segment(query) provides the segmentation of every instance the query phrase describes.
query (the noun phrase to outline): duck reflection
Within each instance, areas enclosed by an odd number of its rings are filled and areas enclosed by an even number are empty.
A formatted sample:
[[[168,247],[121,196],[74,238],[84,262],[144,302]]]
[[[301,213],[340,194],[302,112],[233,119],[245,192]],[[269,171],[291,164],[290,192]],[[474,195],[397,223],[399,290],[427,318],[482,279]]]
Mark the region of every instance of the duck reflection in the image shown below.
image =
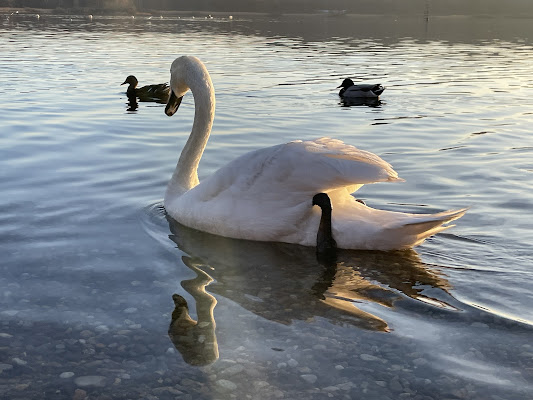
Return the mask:
[[[127,107],[127,111],[132,112],[136,111],[138,108],[138,104],[137,97],[135,96],[129,96],[128,94],[128,102],[126,103]]]
[[[129,95],[127,96],[128,102],[127,100],[126,107],[127,105],[126,111],[131,112],[136,112],[139,107],[139,101],[144,102],[150,102],[160,104],[166,104],[166,102],[165,102],[160,99],[151,99],[153,100],[148,99],[138,98],[137,96],[133,95],[134,96]]]
[[[335,324],[348,324],[364,329],[386,332],[390,330],[387,322],[378,316],[358,308],[357,304],[373,303],[386,307],[393,307],[396,301],[409,297],[440,307],[454,308],[442,300],[425,296],[422,292],[429,287],[441,290],[436,294],[442,298],[448,297],[449,282],[442,276],[428,268],[414,251],[390,252],[356,251],[338,250],[335,257],[317,258],[314,248],[282,243],[246,241],[227,238],[202,232],[183,226],[169,218],[172,239],[182,251],[190,256],[183,256],[183,261],[197,275],[194,279],[183,281],[182,286],[193,297],[196,304],[198,321],[191,320],[185,300],[181,295],[174,294],[175,308],[169,330],[169,335],[186,362],[197,365],[205,365],[218,359],[218,351],[213,313],[217,300],[204,290],[209,284],[209,291],[229,299],[262,318],[288,325],[296,320],[312,321],[315,317],[322,317]]]
[[[351,98],[345,97],[347,98],[341,98],[338,104],[342,107],[349,107],[360,106],[373,107],[377,108],[381,106],[382,105],[382,101],[378,98]]]

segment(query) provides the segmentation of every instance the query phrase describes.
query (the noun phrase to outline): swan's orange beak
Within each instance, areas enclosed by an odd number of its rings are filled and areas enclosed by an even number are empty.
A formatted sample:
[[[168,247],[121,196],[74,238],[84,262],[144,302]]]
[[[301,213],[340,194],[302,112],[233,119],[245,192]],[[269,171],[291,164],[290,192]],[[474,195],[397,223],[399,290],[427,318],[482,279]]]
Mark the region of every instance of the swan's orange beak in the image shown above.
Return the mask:
[[[174,94],[173,90],[170,90],[170,95],[165,109],[165,113],[167,116],[171,116],[175,114],[175,113],[178,109],[181,103],[183,96],[182,97],[178,97]]]

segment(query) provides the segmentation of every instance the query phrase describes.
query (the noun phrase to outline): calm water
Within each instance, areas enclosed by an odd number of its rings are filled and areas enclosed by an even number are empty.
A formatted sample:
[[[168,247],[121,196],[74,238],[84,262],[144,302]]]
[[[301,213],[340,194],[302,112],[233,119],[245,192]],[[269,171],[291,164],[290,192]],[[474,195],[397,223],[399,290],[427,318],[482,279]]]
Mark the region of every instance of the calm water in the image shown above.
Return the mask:
[[[0,174],[1,178],[0,217],[1,262],[0,267],[0,397],[8,399],[252,399],[533,399],[533,222],[533,82],[533,23],[528,19],[418,18],[399,20],[393,18],[257,17],[226,19],[148,19],[60,17],[2,16],[0,24]],[[197,55],[207,64],[218,95],[214,130],[201,164],[201,178],[246,151],[287,141],[328,135],[376,153],[392,163],[406,183],[367,185],[358,194],[373,207],[412,212],[429,212],[468,206],[472,209],[451,229],[429,240],[411,253],[342,252],[337,265],[318,264],[312,249],[289,245],[236,241],[195,232],[167,221],[162,208],[162,195],[192,124],[193,100],[189,94],[175,117],[165,117],[163,104],[141,102],[130,112],[122,82],[129,73],[137,76],[141,84],[168,82],[170,62],[181,54]],[[335,87],[347,76],[386,85],[380,105],[341,105]]]

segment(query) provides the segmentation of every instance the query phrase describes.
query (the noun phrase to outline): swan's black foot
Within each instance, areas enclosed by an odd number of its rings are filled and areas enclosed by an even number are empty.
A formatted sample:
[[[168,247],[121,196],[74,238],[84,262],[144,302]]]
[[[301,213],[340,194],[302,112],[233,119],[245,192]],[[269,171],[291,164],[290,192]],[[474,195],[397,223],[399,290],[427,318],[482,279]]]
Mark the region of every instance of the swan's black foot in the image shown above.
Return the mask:
[[[356,201],[366,206],[366,203],[361,199],[356,199]]]

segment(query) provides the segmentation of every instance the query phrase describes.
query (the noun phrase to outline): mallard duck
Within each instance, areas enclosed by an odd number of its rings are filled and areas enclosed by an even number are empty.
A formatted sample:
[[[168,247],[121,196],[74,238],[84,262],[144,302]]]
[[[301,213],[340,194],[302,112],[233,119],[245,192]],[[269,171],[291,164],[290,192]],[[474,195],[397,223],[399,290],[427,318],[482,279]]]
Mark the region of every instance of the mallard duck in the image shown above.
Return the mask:
[[[379,97],[386,88],[380,84],[355,84],[350,78],[346,78],[338,88],[342,88],[339,92],[339,96],[343,97],[352,98],[375,98]]]
[[[138,88],[137,89],[138,82],[137,77],[131,75],[126,78],[126,80],[120,85],[129,84],[128,88],[126,93],[129,98],[134,97],[138,97],[142,101],[158,101],[167,102],[170,91],[170,89],[167,83],[159,84],[148,85]]]

